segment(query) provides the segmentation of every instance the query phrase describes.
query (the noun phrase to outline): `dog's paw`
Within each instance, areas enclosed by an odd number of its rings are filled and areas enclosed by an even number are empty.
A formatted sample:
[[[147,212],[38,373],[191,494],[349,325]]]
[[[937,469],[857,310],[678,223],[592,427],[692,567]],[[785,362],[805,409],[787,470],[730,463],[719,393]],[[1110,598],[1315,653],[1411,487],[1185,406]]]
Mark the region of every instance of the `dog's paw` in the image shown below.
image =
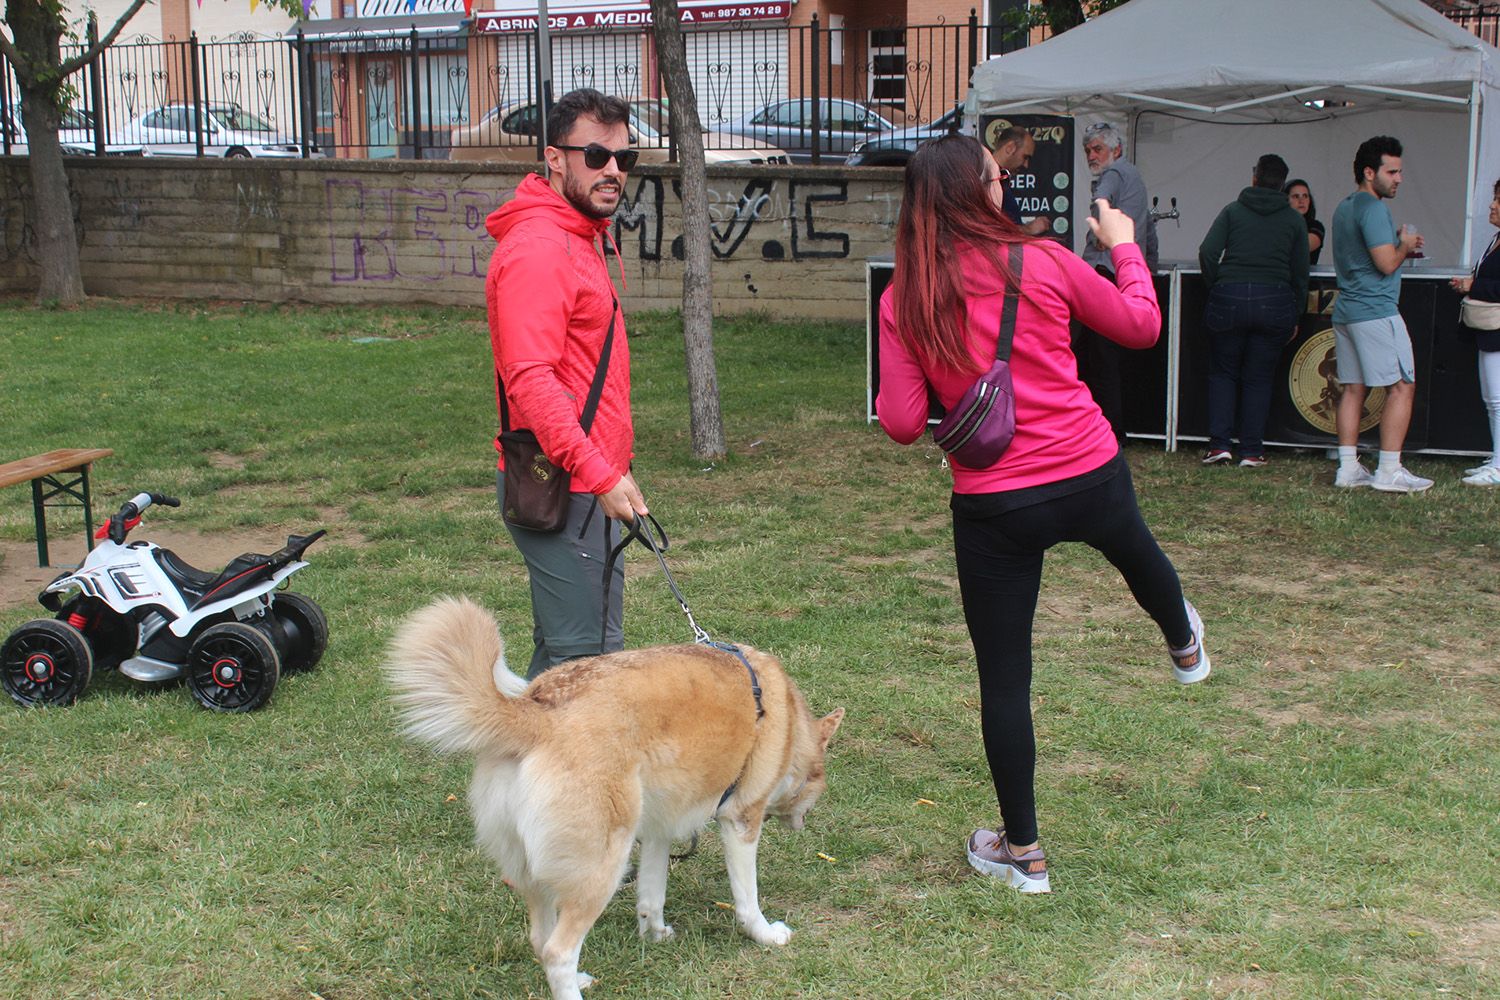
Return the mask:
[[[638,936],[653,942],[659,942],[672,938],[675,933],[674,929],[662,921],[660,914],[652,915],[643,912],[638,914]]]
[[[595,978],[584,972],[580,971],[576,973],[576,982],[579,990],[589,989],[595,982]]]
[[[788,943],[793,935],[793,931],[784,922],[778,921],[773,923],[764,923],[761,928],[755,929],[748,932],[751,937],[759,944],[765,946],[782,946]]]

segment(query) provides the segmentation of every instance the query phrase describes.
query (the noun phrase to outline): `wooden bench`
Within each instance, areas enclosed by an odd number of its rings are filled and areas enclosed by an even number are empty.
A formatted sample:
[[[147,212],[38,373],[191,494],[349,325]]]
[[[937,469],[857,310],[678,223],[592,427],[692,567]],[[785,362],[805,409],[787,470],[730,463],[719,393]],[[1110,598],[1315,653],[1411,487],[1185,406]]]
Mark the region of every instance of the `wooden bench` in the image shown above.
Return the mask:
[[[91,552],[93,540],[92,512],[88,470],[92,463],[113,454],[112,449],[61,449],[0,465],[0,488],[27,481],[31,481],[39,567],[49,566],[45,507],[83,506],[87,547]],[[80,503],[46,503],[60,496],[70,497]]]

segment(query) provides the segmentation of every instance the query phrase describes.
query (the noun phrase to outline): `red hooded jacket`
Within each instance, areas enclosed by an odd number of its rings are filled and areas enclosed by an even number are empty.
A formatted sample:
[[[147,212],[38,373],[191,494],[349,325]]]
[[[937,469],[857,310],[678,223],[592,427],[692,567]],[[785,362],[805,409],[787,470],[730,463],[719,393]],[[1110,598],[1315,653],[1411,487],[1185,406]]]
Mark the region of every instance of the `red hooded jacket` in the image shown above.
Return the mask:
[[[518,186],[514,198],[489,215],[485,226],[497,242],[487,274],[486,299],[494,360],[509,408],[510,427],[532,429],[549,460],[570,473],[572,491],[605,494],[619,482],[633,458],[633,429],[630,406],[629,355],[623,314],[619,313],[601,242],[611,223],[582,215],[539,174],[529,174]],[[608,370],[594,421],[586,438],[579,423],[614,310],[614,337]]]

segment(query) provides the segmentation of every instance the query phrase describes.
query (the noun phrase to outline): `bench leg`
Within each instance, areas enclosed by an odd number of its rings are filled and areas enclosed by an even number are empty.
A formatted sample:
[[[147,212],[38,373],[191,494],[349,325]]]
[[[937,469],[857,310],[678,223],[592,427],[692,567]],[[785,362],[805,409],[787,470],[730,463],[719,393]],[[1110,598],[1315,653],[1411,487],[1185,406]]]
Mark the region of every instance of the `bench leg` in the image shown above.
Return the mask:
[[[45,506],[43,502],[42,481],[39,477],[31,482],[33,498],[36,537],[39,566],[45,567],[49,566],[49,560],[45,514]]]
[[[82,500],[85,522],[85,530],[86,554],[92,551],[94,538],[94,531],[92,523],[91,493],[89,481],[89,466],[85,465],[81,470]]]

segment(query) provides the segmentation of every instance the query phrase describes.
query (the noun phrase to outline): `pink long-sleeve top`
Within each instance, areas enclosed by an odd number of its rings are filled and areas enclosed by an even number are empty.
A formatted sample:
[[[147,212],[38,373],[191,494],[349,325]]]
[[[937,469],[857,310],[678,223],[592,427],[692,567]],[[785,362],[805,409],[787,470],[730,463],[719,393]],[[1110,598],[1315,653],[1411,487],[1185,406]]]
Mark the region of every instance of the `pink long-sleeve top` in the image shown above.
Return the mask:
[[[1024,244],[1021,292],[1010,362],[1015,390],[1016,434],[1001,460],[987,468],[973,469],[950,460],[956,494],[996,493],[1044,485],[1094,471],[1116,456],[1118,446],[1110,426],[1080,378],[1070,344],[1070,317],[1129,349],[1154,346],[1161,330],[1161,315],[1149,271],[1137,244],[1121,244],[1111,250],[1118,287],[1059,244],[1041,239]],[[976,374],[949,369],[926,371],[908,347],[898,326],[892,285],[881,298],[879,317],[880,383],[876,406],[880,424],[890,437],[903,445],[912,443],[927,429],[929,383],[945,408],[951,409],[975,380]],[[980,252],[970,250],[961,254],[971,351],[981,372],[994,361],[1005,281]]]

